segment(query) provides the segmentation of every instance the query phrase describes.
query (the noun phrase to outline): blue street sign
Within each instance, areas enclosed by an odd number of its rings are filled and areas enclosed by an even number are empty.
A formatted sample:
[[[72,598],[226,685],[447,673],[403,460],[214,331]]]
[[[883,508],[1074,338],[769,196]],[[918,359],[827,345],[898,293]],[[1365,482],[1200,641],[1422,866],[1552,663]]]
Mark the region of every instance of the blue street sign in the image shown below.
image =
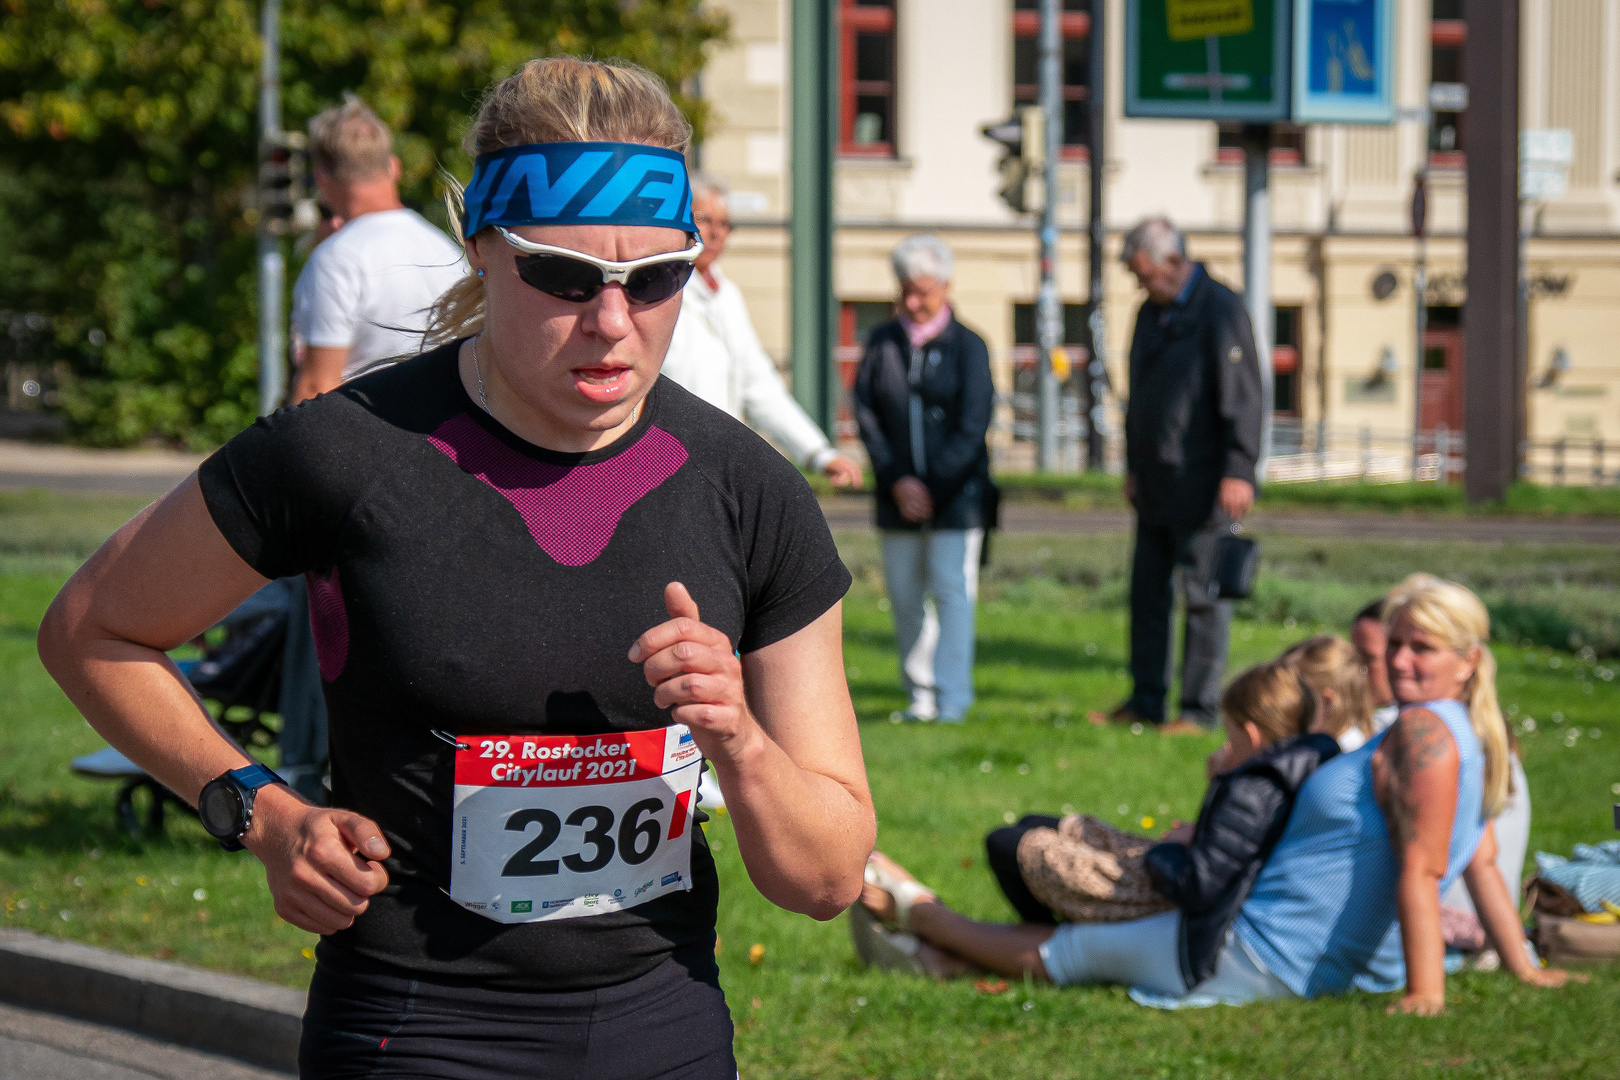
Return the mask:
[[[1293,119],[1301,123],[1350,123],[1389,124],[1395,120],[1393,88],[1395,0],[1296,0],[1294,27]]]

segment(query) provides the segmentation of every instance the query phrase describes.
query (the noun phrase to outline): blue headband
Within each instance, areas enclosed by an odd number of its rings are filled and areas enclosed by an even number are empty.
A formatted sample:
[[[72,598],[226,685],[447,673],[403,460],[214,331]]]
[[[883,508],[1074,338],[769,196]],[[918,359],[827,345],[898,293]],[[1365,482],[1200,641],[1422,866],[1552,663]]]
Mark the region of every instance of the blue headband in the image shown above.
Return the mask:
[[[646,145],[605,142],[560,142],[523,145],[481,155],[476,159],[473,177],[464,194],[463,230],[468,239],[489,225],[645,225],[679,228],[695,234],[684,156],[673,151]]]

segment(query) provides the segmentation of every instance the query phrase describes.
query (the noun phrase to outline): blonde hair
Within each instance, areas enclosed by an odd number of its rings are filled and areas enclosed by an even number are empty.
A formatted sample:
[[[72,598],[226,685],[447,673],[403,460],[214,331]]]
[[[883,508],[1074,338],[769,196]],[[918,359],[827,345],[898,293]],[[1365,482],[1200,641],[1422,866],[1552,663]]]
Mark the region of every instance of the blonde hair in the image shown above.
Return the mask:
[[[346,93],[344,103],[322,111],[309,122],[309,139],[311,159],[314,166],[341,183],[351,183],[375,178],[388,171],[393,153],[391,131],[378,115],[358,97]]]
[[[1296,670],[1327,707],[1314,726],[1315,730],[1337,737],[1353,727],[1370,737],[1373,733],[1371,691],[1366,669],[1352,644],[1336,635],[1320,635],[1299,642],[1285,650],[1278,661]],[[1332,690],[1331,700],[1324,694]]]
[[[472,157],[504,148],[535,143],[597,141],[644,144],[685,153],[691,138],[691,127],[673,103],[661,78],[644,68],[624,61],[598,61],[561,56],[529,60],[521,69],[488,89],[462,144]],[[481,332],[484,320],[484,287],[481,279],[471,272],[452,285],[433,306],[424,342],[424,350]],[[460,187],[450,178],[446,198],[452,222],[460,222]]]
[[[1418,629],[1465,657],[1476,648],[1479,660],[1474,673],[1464,687],[1464,699],[1473,729],[1485,754],[1483,816],[1492,819],[1502,812],[1510,790],[1509,736],[1496,694],[1496,662],[1488,644],[1490,625],[1488,611],[1476,595],[1462,585],[1427,574],[1413,574],[1387,593],[1384,609],[1386,627],[1404,616]]]
[[[1317,700],[1315,693],[1297,671],[1280,661],[1272,661],[1251,667],[1236,677],[1223,692],[1221,710],[1227,722],[1237,727],[1253,722],[1268,745],[1309,732],[1315,719]]]

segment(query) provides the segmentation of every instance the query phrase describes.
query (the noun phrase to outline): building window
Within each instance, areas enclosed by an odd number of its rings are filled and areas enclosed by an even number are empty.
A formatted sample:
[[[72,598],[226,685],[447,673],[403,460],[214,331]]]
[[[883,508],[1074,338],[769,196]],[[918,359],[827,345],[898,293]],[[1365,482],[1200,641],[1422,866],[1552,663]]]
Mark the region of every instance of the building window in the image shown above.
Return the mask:
[[[847,156],[890,157],[895,156],[896,28],[895,0],[840,0],[841,80],[840,152]]]
[[[1297,418],[1300,414],[1301,386],[1301,340],[1302,308],[1298,306],[1276,306],[1274,310],[1274,341],[1272,349],[1272,359],[1274,374],[1273,411],[1278,416]]]
[[[1064,0],[1060,26],[1063,41],[1064,159],[1085,159],[1089,129],[1089,0]],[[1013,64],[1014,108],[1038,104],[1039,17],[1038,0],[1015,0],[1013,14],[1014,47]]]
[[[1086,308],[1083,304],[1064,303],[1063,308],[1063,343],[1070,345],[1085,345],[1089,343],[1090,335]],[[1032,303],[1016,303],[1014,307],[1014,345],[1038,345],[1037,306]]]
[[[1460,0],[1433,0],[1430,35],[1431,85],[1444,84],[1460,86],[1464,84],[1463,57],[1467,29]],[[1459,111],[1437,111],[1433,113],[1429,131],[1430,166],[1445,168],[1461,168],[1464,164],[1464,114]]]
[[[1268,158],[1271,165],[1284,166],[1297,166],[1305,164],[1306,130],[1304,126],[1281,123],[1269,125],[1271,134]],[[1217,130],[1217,148],[1216,159],[1218,163],[1241,165],[1244,160],[1242,137],[1243,126],[1239,124],[1219,124]]]

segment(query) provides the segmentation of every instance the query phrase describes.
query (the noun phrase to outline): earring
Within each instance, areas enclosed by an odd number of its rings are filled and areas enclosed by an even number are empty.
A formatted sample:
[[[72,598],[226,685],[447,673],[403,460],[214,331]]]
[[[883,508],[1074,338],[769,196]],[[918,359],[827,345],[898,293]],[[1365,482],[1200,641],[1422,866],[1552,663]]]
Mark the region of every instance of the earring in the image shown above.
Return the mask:
[[[485,272],[482,268],[474,271],[479,278],[483,278],[485,276]]]

